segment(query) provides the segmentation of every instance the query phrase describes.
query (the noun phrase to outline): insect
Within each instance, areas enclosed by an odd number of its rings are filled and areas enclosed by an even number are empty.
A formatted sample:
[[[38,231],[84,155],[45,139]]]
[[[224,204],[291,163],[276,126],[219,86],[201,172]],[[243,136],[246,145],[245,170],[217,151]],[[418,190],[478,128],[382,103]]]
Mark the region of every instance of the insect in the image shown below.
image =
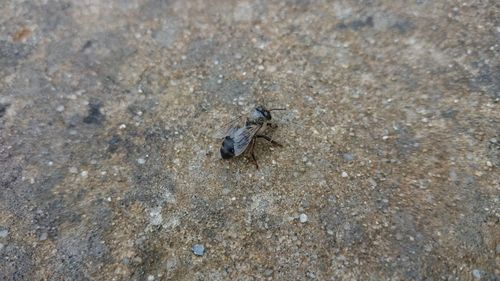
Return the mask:
[[[278,110],[286,110],[283,108],[279,108],[267,109],[263,106],[256,106],[249,114],[246,118],[239,117],[229,122],[225,129],[219,136],[224,139],[220,151],[221,157],[224,159],[229,159],[241,155],[247,150],[251,153],[252,161],[258,170],[257,161],[254,152],[255,143],[257,138],[262,138],[268,141],[272,144],[281,147],[282,145],[267,136],[262,134],[268,125],[271,125],[270,120],[272,119],[271,115],[271,111]]]

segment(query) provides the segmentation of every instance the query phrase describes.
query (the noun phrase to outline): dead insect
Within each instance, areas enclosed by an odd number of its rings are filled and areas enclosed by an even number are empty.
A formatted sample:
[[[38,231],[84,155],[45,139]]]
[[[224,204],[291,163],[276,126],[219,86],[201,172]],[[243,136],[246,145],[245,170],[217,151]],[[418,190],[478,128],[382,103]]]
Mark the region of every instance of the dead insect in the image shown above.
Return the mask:
[[[257,138],[262,138],[277,146],[283,146],[267,136],[262,134],[268,125],[270,125],[271,115],[271,111],[278,110],[286,110],[283,108],[279,108],[267,109],[262,106],[256,106],[246,118],[247,119],[240,117],[233,120],[227,124],[223,132],[219,133],[217,136],[224,139],[220,150],[221,157],[224,159],[230,159],[243,153],[248,150],[252,156],[252,160],[258,170],[257,161],[254,152],[255,142]]]

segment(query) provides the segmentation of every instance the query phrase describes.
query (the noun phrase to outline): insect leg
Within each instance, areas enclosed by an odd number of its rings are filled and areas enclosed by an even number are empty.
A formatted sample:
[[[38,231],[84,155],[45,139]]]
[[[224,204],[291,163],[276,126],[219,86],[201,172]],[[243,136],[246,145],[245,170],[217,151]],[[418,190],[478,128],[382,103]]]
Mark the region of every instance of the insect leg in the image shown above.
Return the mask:
[[[257,163],[257,160],[254,154],[255,141],[255,137],[254,139],[253,137],[252,142],[250,145],[250,152],[252,157],[252,161],[253,163],[256,167],[256,169],[259,169],[259,167]]]
[[[283,146],[279,143],[273,140],[269,137],[264,135],[257,135],[254,137],[259,138],[263,138],[268,141],[272,143],[272,144],[277,146],[281,147]]]
[[[270,128],[275,129],[279,126],[275,123],[270,123],[268,122],[267,124]]]

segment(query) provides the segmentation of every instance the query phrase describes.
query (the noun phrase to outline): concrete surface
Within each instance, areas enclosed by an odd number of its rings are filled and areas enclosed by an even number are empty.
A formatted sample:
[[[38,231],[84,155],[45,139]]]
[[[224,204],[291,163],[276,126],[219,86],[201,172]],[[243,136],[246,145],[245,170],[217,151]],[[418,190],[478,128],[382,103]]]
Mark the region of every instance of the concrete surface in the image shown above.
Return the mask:
[[[458,280],[499,280],[500,272],[500,109],[500,6],[498,1],[304,1],[169,1],[153,0],[17,1],[0,1],[0,280]],[[286,106],[289,110],[273,114],[279,127],[268,134],[286,146],[277,149],[260,140],[255,151],[261,167],[258,171],[245,157],[223,162],[218,155],[220,142],[212,137],[214,129],[255,105]]]

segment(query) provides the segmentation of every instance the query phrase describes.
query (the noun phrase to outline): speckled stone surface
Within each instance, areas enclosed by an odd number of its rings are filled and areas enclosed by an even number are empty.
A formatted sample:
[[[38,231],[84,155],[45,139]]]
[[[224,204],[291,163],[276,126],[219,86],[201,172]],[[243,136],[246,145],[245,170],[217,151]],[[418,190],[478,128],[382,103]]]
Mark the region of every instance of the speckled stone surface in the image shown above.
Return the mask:
[[[306,1],[170,1],[152,0],[0,1],[0,280],[498,280],[500,273],[500,108],[500,6],[498,1]],[[214,129],[257,104],[288,109],[272,114],[278,127],[267,133],[285,146],[279,149],[259,140],[256,147],[259,170],[244,156],[226,162],[219,157],[220,141],[213,138]]]

